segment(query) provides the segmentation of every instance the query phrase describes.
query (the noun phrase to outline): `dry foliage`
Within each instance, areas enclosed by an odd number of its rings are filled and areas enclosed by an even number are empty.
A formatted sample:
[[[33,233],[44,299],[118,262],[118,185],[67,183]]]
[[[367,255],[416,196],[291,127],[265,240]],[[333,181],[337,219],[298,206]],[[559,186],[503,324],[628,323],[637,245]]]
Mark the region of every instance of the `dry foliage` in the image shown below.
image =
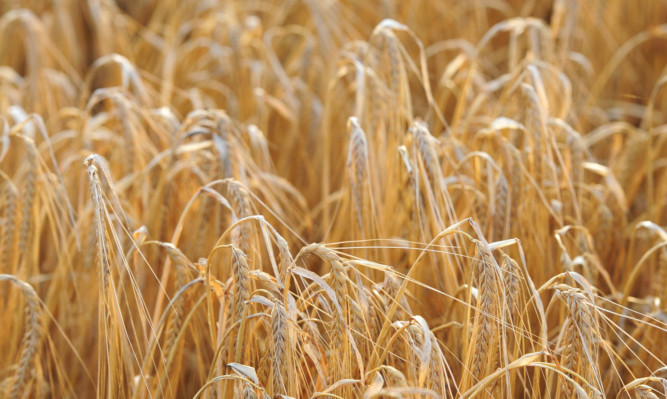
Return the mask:
[[[417,398],[586,397],[655,398],[667,396],[667,128],[667,3],[663,0],[336,1],[10,0],[0,2],[0,393],[5,398]]]

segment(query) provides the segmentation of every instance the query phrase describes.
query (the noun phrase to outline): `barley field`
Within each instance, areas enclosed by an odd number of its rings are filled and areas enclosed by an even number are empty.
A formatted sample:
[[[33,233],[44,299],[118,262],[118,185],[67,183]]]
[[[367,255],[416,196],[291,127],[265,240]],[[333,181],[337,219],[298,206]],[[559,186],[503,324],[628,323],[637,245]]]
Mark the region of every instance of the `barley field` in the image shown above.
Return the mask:
[[[259,398],[667,398],[667,142],[667,0],[340,0],[1,0],[0,13],[0,398]]]

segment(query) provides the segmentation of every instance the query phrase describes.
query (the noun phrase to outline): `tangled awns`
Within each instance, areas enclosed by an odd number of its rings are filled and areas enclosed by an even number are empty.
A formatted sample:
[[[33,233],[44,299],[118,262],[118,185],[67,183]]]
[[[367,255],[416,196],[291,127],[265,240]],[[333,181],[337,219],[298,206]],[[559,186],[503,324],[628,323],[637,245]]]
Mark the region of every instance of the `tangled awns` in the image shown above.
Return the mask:
[[[55,398],[258,398],[666,398],[667,388],[667,0],[341,0],[1,0],[0,13],[0,399]]]

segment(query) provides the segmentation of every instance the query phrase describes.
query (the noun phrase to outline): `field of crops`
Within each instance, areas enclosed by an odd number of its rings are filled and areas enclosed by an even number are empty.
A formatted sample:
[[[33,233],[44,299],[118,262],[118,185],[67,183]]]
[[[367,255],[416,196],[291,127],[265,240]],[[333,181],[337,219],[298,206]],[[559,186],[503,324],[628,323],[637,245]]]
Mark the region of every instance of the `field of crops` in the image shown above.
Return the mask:
[[[666,398],[667,388],[667,0],[340,0],[1,0],[0,5],[0,398],[551,398]]]

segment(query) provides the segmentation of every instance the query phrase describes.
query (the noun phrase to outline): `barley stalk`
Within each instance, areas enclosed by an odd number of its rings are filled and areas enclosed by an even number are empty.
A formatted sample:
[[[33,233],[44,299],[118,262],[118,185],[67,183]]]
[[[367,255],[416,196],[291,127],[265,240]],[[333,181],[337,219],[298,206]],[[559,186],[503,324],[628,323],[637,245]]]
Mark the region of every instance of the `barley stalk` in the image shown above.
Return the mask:
[[[20,288],[25,298],[26,303],[25,310],[25,331],[21,343],[22,350],[12,380],[8,395],[9,398],[16,399],[23,397],[28,393],[27,389],[35,376],[36,370],[34,369],[39,349],[39,346],[43,332],[40,323],[40,301],[38,296],[33,287],[29,284],[12,275],[0,274],[0,280],[8,281]]]
[[[16,209],[17,195],[16,190],[10,182],[7,182],[4,190],[5,194],[3,217],[3,224],[2,235],[0,238],[0,247],[2,250],[3,256],[0,257],[0,271],[14,273],[16,272],[15,249],[16,244],[15,229],[17,216]]]
[[[25,180],[25,189],[23,195],[23,205],[21,211],[21,223],[19,229],[18,249],[20,254],[27,254],[27,250],[30,243],[31,235],[30,235],[33,224],[32,216],[33,206],[35,199],[35,183],[38,166],[38,156],[32,140],[25,138],[28,162],[29,168]],[[22,258],[27,262],[31,258],[27,257]],[[25,265],[29,267],[30,264]],[[30,272],[28,269],[26,272]]]
[[[565,368],[581,375],[585,381],[594,381],[596,365],[598,361],[597,332],[599,330],[596,313],[590,301],[584,294],[573,289],[569,289],[559,292],[568,306],[569,316],[561,341],[562,350],[561,361]],[[564,383],[563,388],[570,398],[574,393],[571,385]]]
[[[289,389],[291,385],[289,378],[289,372],[290,364],[288,351],[292,350],[290,343],[287,321],[287,314],[285,310],[279,302],[275,302],[271,314],[271,330],[272,336],[270,353],[269,358],[271,374],[270,381],[270,391],[275,395],[289,395]]]
[[[467,372],[463,380],[464,386],[470,386],[464,384],[473,384],[490,373],[500,355],[497,350],[500,337],[498,322],[502,317],[500,313],[505,304],[498,267],[489,250],[481,241],[475,241],[477,252],[477,258],[475,259],[474,272],[477,276],[477,306],[475,312],[475,317],[472,328],[472,336],[470,340],[470,346],[476,350],[468,352],[468,359],[466,363]]]

